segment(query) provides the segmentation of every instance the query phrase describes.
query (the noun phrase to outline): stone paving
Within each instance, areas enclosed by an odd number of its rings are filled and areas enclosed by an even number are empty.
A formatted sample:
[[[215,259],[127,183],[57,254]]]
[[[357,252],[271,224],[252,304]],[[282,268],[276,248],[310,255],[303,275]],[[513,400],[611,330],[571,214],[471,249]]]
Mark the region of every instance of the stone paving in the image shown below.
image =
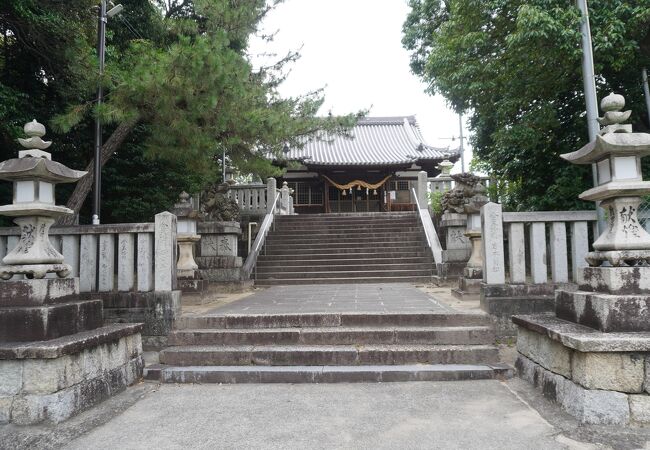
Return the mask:
[[[410,284],[404,283],[387,283],[385,284],[341,284],[323,285],[277,286],[262,290],[247,298],[210,310],[206,314],[263,314],[363,312],[371,313],[454,312],[455,310],[438,302],[428,295]]]

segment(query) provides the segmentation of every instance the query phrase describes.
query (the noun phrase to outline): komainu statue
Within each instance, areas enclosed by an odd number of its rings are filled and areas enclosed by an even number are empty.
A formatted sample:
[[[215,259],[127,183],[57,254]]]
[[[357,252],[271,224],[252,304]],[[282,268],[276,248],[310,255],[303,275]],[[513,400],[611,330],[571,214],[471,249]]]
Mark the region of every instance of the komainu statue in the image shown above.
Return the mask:
[[[444,212],[461,213],[478,213],[480,209],[488,200],[485,187],[481,182],[481,178],[470,173],[450,175],[456,183],[454,188],[443,195],[441,202],[442,208]]]
[[[240,218],[240,212],[239,207],[236,201],[226,195],[230,187],[230,183],[212,184],[201,193],[201,205],[200,210],[205,216],[205,221],[232,221],[239,222]]]

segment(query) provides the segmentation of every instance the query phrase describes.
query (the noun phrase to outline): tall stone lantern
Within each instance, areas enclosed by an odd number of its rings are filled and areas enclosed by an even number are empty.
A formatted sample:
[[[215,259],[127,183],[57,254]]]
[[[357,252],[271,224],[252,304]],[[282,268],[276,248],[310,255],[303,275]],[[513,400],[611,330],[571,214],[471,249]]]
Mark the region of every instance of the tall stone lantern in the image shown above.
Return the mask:
[[[582,200],[600,201],[607,214],[608,226],[593,244],[594,251],[587,253],[585,258],[589,266],[577,269],[577,289],[560,288],[555,291],[555,315],[514,316],[511,321],[518,326],[517,344],[519,355],[516,363],[519,375],[533,383],[568,412],[588,424],[650,424],[650,374],[647,369],[650,364],[650,236],[639,224],[637,212],[642,196],[650,193],[650,182],[642,180],[640,159],[650,154],[650,134],[633,132],[631,126],[623,123],[630,117],[630,111],[622,112],[626,102],[621,95],[611,94],[600,102],[605,115],[598,120],[604,127],[594,141],[574,152],[562,155],[563,159],[575,164],[597,164],[598,185],[580,194]]]
[[[194,244],[200,240],[201,236],[197,234],[197,223],[201,214],[194,209],[190,201],[190,196],[187,192],[182,192],[179,197],[179,202],[175,204],[171,212],[177,216],[177,241],[179,249],[179,256],[177,266],[177,274],[178,278],[188,278],[192,279],[196,278],[198,266],[194,259]]]
[[[0,425],[8,422],[20,425],[33,425],[44,421],[58,423],[118,393],[141,378],[144,365],[140,332],[144,324],[103,324],[103,300],[80,295],[79,277],[70,276],[71,267],[64,262],[64,258],[49,242],[49,229],[57,217],[74,213],[69,209],[55,204],[54,188],[57,183],[75,182],[87,173],[74,170],[51,160],[51,154],[45,151],[52,143],[42,140],[46,128],[34,120],[24,126],[28,138],[18,140],[25,150],[19,151],[18,157],[0,163],[0,179],[13,182],[14,193],[12,205],[0,206],[0,214],[12,217],[20,229],[21,237],[15,248],[6,255],[0,267],[0,385]],[[45,277],[49,273],[55,273],[57,277]],[[77,233],[84,227],[73,227]]]
[[[45,127],[34,120],[23,127],[28,138],[18,140],[25,150],[19,151],[18,157],[0,163],[0,179],[13,182],[14,191],[12,204],[0,206],[0,215],[15,217],[14,221],[20,228],[21,236],[16,247],[4,257],[0,266],[0,278],[7,280],[18,274],[23,274],[28,278],[44,278],[47,273],[55,273],[63,279],[70,274],[71,267],[64,263],[64,257],[51,244],[49,238],[49,229],[58,217],[75,213],[64,206],[55,206],[55,185],[61,183],[73,183],[83,177],[87,172],[74,170],[51,160],[51,154],[45,151],[52,143],[41,140],[45,133]]]

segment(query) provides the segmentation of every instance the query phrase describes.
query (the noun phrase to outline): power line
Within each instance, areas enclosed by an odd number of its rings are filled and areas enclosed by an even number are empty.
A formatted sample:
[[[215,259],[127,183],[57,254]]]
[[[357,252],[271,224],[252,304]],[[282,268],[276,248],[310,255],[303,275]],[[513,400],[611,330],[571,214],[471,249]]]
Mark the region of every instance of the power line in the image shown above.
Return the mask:
[[[118,16],[123,23],[136,37],[140,39],[144,39],[144,38],[126,18],[122,16]]]

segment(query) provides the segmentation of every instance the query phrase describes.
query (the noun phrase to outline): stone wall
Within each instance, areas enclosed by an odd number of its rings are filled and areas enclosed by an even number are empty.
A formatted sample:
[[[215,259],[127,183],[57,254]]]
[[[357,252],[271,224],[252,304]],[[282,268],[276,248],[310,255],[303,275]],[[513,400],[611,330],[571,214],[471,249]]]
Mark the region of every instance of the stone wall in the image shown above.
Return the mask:
[[[13,423],[25,425],[47,422],[58,423],[105,400],[140,379],[144,365],[140,336],[137,332],[141,327],[134,324],[132,327],[111,331],[110,326],[102,329],[101,334],[89,331],[83,344],[76,335],[48,341],[30,343],[20,347],[10,347],[6,344],[0,344],[0,423]]]

